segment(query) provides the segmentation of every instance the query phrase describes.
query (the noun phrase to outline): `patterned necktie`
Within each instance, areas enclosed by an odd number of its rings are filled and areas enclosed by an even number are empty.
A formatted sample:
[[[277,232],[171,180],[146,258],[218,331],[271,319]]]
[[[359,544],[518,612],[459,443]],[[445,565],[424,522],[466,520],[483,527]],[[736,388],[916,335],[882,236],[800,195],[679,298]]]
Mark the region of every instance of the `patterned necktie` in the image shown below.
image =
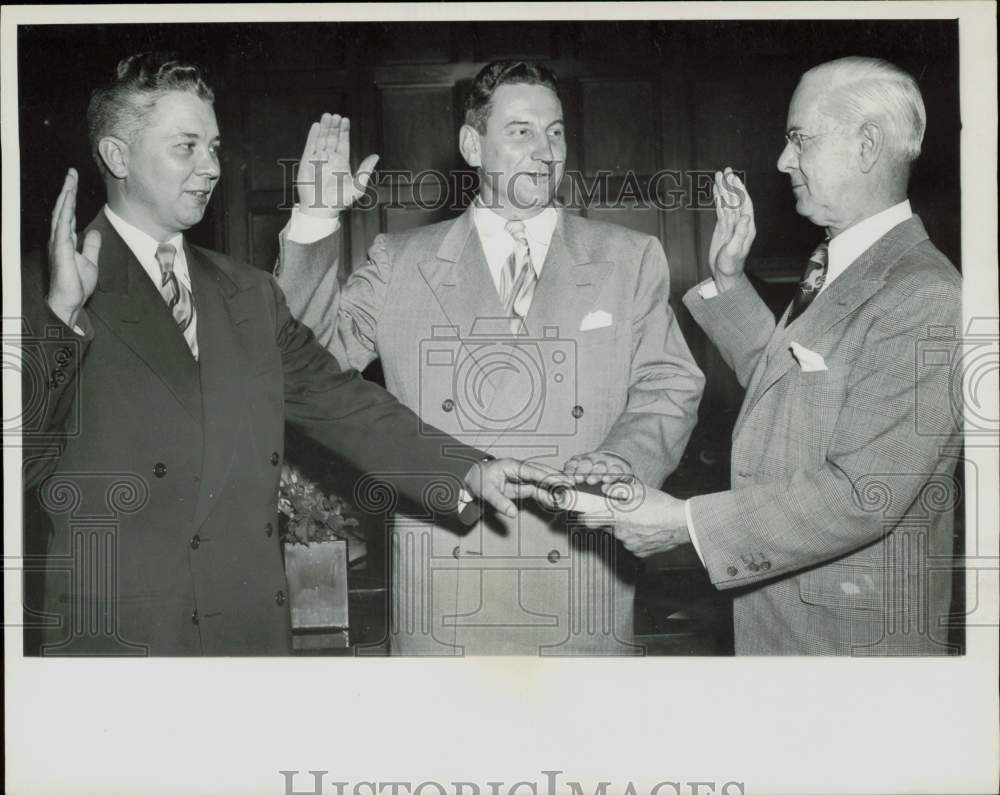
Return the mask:
[[[185,339],[195,359],[198,360],[198,349],[196,333],[196,314],[190,290],[178,280],[173,269],[176,256],[176,248],[170,244],[159,244],[156,253],[156,259],[160,267],[161,275],[160,291]]]
[[[811,256],[802,278],[799,283],[797,292],[785,324],[787,326],[803,313],[812,302],[823,286],[827,273],[829,240],[824,240],[815,250]]]
[[[500,296],[505,315],[511,316],[511,332],[515,334],[521,330],[524,318],[529,310],[537,279],[531,256],[524,223],[518,220],[512,220],[507,223],[505,228],[514,240],[514,249],[501,275]]]

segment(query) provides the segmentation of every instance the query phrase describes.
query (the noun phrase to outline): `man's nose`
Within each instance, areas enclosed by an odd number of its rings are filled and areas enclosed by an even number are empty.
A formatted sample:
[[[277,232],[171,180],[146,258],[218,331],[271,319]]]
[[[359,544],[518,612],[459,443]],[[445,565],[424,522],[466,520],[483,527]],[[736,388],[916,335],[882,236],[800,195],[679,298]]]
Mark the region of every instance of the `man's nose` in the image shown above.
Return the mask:
[[[557,160],[557,158],[551,141],[546,137],[540,138],[532,153],[533,159],[545,162],[550,164]]]
[[[197,173],[213,179],[217,179],[221,173],[218,156],[208,151],[203,152],[196,165]]]
[[[777,169],[781,172],[788,173],[797,165],[798,157],[794,147],[791,142],[786,142],[785,146],[779,156],[777,163]]]

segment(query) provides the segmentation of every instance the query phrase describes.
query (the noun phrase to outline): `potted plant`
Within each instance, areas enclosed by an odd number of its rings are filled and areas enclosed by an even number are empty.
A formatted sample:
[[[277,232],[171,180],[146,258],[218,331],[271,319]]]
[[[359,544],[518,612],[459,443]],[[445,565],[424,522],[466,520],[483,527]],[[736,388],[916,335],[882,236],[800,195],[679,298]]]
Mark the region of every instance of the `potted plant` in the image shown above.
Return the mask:
[[[278,496],[279,526],[284,548],[285,569],[288,582],[294,649],[323,648],[348,645],[348,562],[364,555],[364,540],[358,529],[358,520],[345,514],[345,502],[335,495],[325,494],[315,482],[304,476],[299,468],[285,463],[281,474]]]

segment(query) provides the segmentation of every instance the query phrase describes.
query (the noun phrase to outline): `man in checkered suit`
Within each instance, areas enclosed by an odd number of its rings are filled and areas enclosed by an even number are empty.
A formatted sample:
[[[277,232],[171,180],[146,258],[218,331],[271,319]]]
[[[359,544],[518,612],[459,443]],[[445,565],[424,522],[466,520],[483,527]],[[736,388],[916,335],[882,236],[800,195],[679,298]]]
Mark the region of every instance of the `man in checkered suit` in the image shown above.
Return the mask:
[[[683,300],[747,390],[733,436],[731,490],[682,501],[648,488],[640,504],[582,518],[594,526],[608,526],[636,555],[645,556],[692,541],[716,588],[733,589],[736,654],[939,655],[953,652],[946,643],[951,584],[953,510],[958,491],[954,476],[960,441],[953,366],[961,317],[959,272],[931,242],[906,198],[910,164],[918,155],[926,122],[923,101],[915,81],[895,66],[870,58],[846,58],[817,66],[803,76],[790,103],[785,146],[776,165],[790,177],[798,212],[826,230],[794,301],[777,323],[744,274],[744,263],[755,234],[753,207],[741,183],[729,169],[716,175],[717,223],[710,250],[712,278],[691,289]]]

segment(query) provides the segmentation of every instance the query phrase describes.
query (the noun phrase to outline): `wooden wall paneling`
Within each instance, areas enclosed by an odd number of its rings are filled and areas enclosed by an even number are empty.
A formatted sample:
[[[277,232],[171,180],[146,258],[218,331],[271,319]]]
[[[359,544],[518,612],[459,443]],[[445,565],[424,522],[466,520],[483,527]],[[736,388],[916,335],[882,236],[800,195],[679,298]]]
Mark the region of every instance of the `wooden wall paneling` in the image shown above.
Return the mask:
[[[458,26],[453,23],[411,22],[407,23],[396,23],[372,26],[369,51],[379,65],[401,65],[435,63],[447,63],[454,60],[455,48],[455,40]]]
[[[379,88],[381,101],[380,140],[384,168],[414,172],[429,170],[447,173],[460,164],[457,145],[457,132],[454,121],[456,117],[452,84],[384,86]]]
[[[628,172],[649,175],[657,169],[657,122],[652,85],[648,80],[626,79],[581,78],[580,85],[582,127],[585,133],[583,159],[585,173],[590,177],[604,170],[619,176]]]
[[[538,61],[546,61],[555,58],[555,34],[552,24],[532,22],[495,22],[475,25],[473,36],[475,59],[483,63],[497,60],[528,59]]]

